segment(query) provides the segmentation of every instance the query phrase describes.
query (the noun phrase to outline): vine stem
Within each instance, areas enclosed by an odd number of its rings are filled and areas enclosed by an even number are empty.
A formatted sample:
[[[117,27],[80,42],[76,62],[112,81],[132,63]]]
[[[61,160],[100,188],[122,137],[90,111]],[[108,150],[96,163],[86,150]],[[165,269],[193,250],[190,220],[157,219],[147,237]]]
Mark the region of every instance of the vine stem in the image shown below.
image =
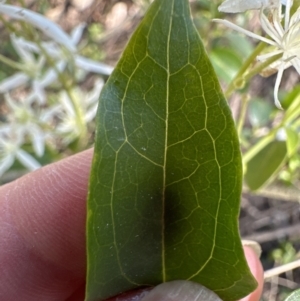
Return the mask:
[[[265,136],[260,140],[251,148],[243,155],[243,164],[245,165],[260,151],[267,145],[272,141],[273,141],[276,136],[276,134],[279,129],[284,127],[284,125],[293,123],[294,127],[298,122],[297,116],[300,114],[300,97],[298,97],[287,110],[283,118],[279,124],[270,131],[268,135]]]
[[[6,57],[1,54],[0,55],[0,61],[14,69],[21,70],[19,71],[24,71],[24,66],[21,64],[17,63],[10,59]]]
[[[225,97],[228,98],[236,88],[236,83],[243,80],[243,77],[245,73],[249,68],[258,55],[259,55],[264,48],[266,44],[262,42],[260,42],[250,55],[245,61],[240,69],[234,78],[230,83],[227,88],[224,94],[225,94]]]
[[[237,124],[237,128],[238,136],[241,137],[242,131],[245,121],[247,109],[248,107],[249,99],[248,95],[244,95],[246,96],[242,97],[242,104],[240,113],[239,118]]]
[[[247,81],[251,79],[254,76],[258,74],[262,71],[267,67],[271,65],[272,63],[276,61],[282,57],[282,53],[279,54],[274,56],[270,58],[264,62],[260,64],[254,68],[249,72],[242,78],[243,81]]]
[[[254,76],[258,74],[273,63],[282,57],[282,53],[273,56],[264,62],[258,65],[248,72],[246,71],[248,70],[250,66],[256,58],[261,52],[264,48],[266,44],[264,42],[260,42],[258,45],[251,54],[246,60],[240,69],[237,74],[228,86],[228,87],[224,93],[226,98],[228,98],[237,87],[242,85],[240,83],[246,82],[248,81]]]

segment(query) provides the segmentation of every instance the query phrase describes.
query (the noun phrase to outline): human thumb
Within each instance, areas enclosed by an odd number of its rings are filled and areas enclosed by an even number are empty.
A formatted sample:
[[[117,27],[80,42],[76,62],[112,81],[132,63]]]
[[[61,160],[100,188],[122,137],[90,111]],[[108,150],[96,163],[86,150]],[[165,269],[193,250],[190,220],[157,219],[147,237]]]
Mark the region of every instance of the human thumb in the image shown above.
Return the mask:
[[[139,301],[221,301],[221,299],[214,293],[208,289],[204,287],[199,284],[188,281],[177,280],[179,281],[166,282],[157,286],[153,290]]]

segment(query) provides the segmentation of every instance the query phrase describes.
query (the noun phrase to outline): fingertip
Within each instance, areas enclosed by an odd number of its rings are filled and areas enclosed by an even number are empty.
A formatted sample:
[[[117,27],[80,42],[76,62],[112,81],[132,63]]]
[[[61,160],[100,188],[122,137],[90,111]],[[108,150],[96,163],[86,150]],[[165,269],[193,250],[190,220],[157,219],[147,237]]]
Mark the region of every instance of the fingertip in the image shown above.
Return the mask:
[[[245,247],[244,245],[244,252],[250,269],[253,275],[257,281],[258,282],[258,286],[254,292],[253,292],[248,296],[240,300],[241,301],[259,301],[262,293],[264,280],[264,271],[260,260],[257,254],[257,251],[251,247],[246,245]]]

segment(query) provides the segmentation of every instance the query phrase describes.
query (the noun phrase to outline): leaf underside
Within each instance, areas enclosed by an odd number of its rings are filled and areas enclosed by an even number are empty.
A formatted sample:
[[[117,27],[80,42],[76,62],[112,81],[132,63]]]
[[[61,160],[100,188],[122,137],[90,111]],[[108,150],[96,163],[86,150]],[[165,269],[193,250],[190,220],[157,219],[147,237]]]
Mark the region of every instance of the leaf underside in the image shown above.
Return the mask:
[[[247,266],[240,241],[237,222],[241,189],[242,168],[238,141],[230,111],[224,98],[199,36],[191,20],[188,0],[155,0],[131,39],[118,64],[102,92],[99,105],[95,149],[89,188],[87,230],[87,246],[88,260],[86,301],[102,300],[137,287],[157,285],[161,282],[182,279],[198,282],[214,291],[225,300],[236,300],[248,294],[255,288],[256,284]]]

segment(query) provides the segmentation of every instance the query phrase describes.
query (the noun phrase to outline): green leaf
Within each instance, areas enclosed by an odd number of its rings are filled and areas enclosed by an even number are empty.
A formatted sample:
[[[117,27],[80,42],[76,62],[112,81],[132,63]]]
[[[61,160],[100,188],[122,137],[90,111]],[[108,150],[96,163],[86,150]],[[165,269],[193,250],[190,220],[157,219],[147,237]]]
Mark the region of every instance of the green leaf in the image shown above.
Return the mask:
[[[294,103],[292,102],[298,101],[299,103],[299,99],[297,99],[300,93],[300,87],[299,85],[295,85],[292,90],[285,96],[282,102],[282,106],[284,110],[286,110]]]
[[[295,291],[288,296],[285,300],[286,301],[299,301],[300,299],[300,289],[299,289]]]
[[[141,286],[148,286],[171,280],[186,279],[200,283],[217,293],[224,300],[236,300],[250,293],[257,285],[248,268],[240,241],[237,221],[239,210],[242,175],[241,158],[238,141],[232,116],[198,34],[191,20],[188,0],[155,0],[129,43],[113,73],[102,91],[99,105],[95,149],[89,188],[87,230],[87,245],[88,263],[86,297],[87,301],[102,300],[122,292]]]
[[[218,76],[226,82],[228,83],[234,78],[242,64],[242,61],[233,50],[229,49],[223,47],[223,48],[219,47],[221,48],[216,48],[211,52],[210,57],[211,60],[215,70]]]
[[[287,145],[286,141],[282,141],[274,140],[268,144],[249,161],[247,165],[247,169],[245,175],[245,179],[247,184],[251,190],[257,190],[267,183],[276,173],[282,165],[287,155]]]
[[[290,128],[286,128],[285,130],[287,138],[287,151],[288,157],[292,157],[297,151],[299,144],[299,134],[297,130]]]
[[[263,99],[256,98],[251,100],[249,103],[249,108],[248,113],[250,122],[253,127],[257,128],[265,126],[269,122],[272,110],[274,109],[274,105],[272,105],[268,103]]]
[[[226,31],[225,33],[224,40],[230,41],[228,42],[230,43],[227,42],[229,48],[233,49],[236,53],[238,55],[243,59],[249,57],[252,53],[254,49],[253,45],[249,39],[244,35],[240,35],[235,33],[231,31]]]

